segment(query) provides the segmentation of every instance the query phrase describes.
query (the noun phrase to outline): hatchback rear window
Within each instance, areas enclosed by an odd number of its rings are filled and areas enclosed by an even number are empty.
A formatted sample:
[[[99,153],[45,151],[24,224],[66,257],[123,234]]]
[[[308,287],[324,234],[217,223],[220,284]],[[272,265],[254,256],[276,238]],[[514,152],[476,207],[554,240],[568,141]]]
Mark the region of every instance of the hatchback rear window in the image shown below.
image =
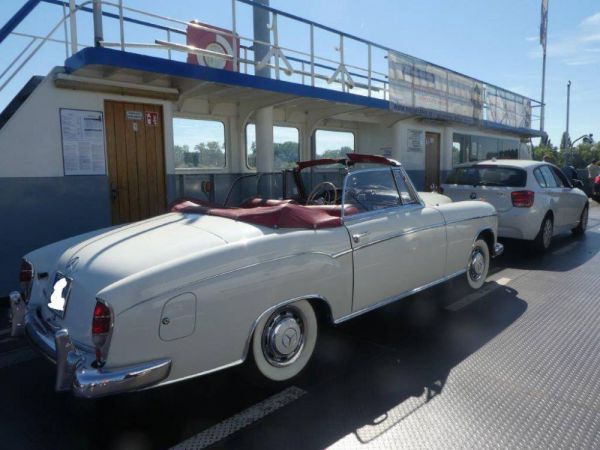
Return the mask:
[[[490,166],[476,165],[478,166],[458,167],[453,169],[449,174],[446,180],[447,184],[467,185],[476,186],[526,187],[527,174],[525,170],[518,168],[495,166]]]

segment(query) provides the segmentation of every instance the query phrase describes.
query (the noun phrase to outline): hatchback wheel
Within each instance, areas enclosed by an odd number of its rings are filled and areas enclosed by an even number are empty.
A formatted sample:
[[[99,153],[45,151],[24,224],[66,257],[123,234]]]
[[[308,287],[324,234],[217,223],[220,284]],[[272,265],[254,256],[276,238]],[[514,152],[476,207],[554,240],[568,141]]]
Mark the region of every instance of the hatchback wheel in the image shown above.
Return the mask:
[[[256,373],[269,380],[277,382],[288,380],[298,375],[307,365],[313,353],[316,344],[318,327],[315,313],[309,302],[304,299],[279,308],[262,318],[257,325],[253,335],[251,353],[251,361]]]
[[[586,204],[581,214],[580,219],[578,226],[572,229],[572,233],[575,235],[582,235],[586,232],[589,216],[589,206]]]
[[[543,252],[548,250],[551,244],[553,235],[553,221],[551,216],[546,216],[543,221],[541,225],[539,233],[534,241],[534,245],[537,250]]]

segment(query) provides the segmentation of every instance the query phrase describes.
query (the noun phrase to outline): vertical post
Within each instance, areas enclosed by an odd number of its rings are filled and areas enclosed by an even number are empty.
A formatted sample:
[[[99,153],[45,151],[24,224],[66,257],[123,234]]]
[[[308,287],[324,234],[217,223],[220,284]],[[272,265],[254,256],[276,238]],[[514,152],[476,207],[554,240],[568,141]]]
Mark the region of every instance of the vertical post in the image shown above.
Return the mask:
[[[345,74],[344,55],[344,43],[343,36],[340,32],[340,45],[339,49],[340,55],[340,67],[342,70],[340,71],[342,87],[342,92],[346,92],[346,78]]]
[[[69,44],[68,39],[67,20],[68,16],[66,7],[64,3],[62,4],[63,16],[63,27],[64,35],[65,51],[65,55],[67,59],[69,56]]]
[[[239,58],[235,43],[237,39],[237,31],[236,8],[236,0],[232,0],[232,4],[231,8],[232,12],[232,36],[234,44],[233,49],[233,71],[240,72],[239,67]]]
[[[310,27],[310,52],[311,74],[311,86],[315,87],[315,65],[314,44],[314,26],[311,22]]]
[[[571,81],[569,80],[567,84],[567,99],[566,120],[566,128],[567,140],[569,137],[569,125],[570,119],[570,95]]]
[[[273,13],[272,16],[272,26],[271,26],[273,33],[273,40],[274,44],[273,46],[277,52],[275,55],[275,65],[276,79],[279,80],[280,78],[280,63],[279,52],[278,39],[277,18],[277,14]]]
[[[372,47],[370,43],[368,45],[368,96],[371,97],[372,91]]]
[[[121,50],[125,52],[125,48],[124,27],[124,23],[123,4],[123,0],[119,0],[118,4],[119,14],[120,39]]]
[[[102,11],[102,5],[100,0],[93,0],[93,14],[94,36],[94,45],[97,47],[101,46],[103,40],[103,34]]]
[[[255,67],[255,75],[270,78],[271,76],[271,71],[268,65],[259,70],[256,70],[256,65],[263,60],[270,50],[270,31],[268,26],[269,20],[269,11],[259,6],[260,5],[269,6],[269,0],[257,0],[254,2],[258,5],[253,7],[253,24],[254,40],[253,44]],[[257,43],[256,41],[260,41],[262,43]]]
[[[542,79],[541,102],[540,125],[540,131],[544,132],[545,120],[545,86],[546,64],[546,51],[544,47],[543,56]]]
[[[167,37],[167,41],[170,42],[171,42],[171,33],[169,29],[166,30]],[[167,51],[168,55],[168,59],[171,60],[172,58],[172,53],[170,48],[169,47]]]
[[[77,53],[78,49],[77,27],[76,18],[76,4],[75,0],[69,0],[70,20],[70,28],[71,50],[71,54]]]

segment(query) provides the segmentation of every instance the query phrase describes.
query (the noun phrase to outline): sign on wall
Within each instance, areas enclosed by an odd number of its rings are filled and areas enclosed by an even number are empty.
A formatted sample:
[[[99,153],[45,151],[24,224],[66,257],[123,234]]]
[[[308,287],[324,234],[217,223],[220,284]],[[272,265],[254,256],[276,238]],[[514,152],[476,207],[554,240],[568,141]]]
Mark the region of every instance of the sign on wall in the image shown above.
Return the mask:
[[[412,129],[408,129],[407,142],[407,150],[410,152],[423,152],[425,147],[425,135],[424,131],[420,130]]]
[[[64,175],[106,175],[106,165],[104,141],[104,128],[103,113],[99,111],[92,111],[60,108],[60,114]]]

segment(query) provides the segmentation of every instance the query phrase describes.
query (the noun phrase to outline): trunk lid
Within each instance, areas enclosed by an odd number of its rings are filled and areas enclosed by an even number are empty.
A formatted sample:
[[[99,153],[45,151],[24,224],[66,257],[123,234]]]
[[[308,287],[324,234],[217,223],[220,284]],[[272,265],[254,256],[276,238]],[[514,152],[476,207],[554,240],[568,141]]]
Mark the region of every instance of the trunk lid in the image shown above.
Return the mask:
[[[91,346],[91,324],[97,292],[114,282],[157,265],[178,259],[193,252],[208,251],[242,239],[249,239],[263,235],[265,230],[261,227],[214,216],[173,213],[112,229],[71,246],[62,253],[53,272],[49,273],[47,284],[42,290],[43,299],[42,316],[55,327],[68,328],[75,341],[86,346]],[[49,308],[50,303],[55,307],[64,303],[63,311]]]

